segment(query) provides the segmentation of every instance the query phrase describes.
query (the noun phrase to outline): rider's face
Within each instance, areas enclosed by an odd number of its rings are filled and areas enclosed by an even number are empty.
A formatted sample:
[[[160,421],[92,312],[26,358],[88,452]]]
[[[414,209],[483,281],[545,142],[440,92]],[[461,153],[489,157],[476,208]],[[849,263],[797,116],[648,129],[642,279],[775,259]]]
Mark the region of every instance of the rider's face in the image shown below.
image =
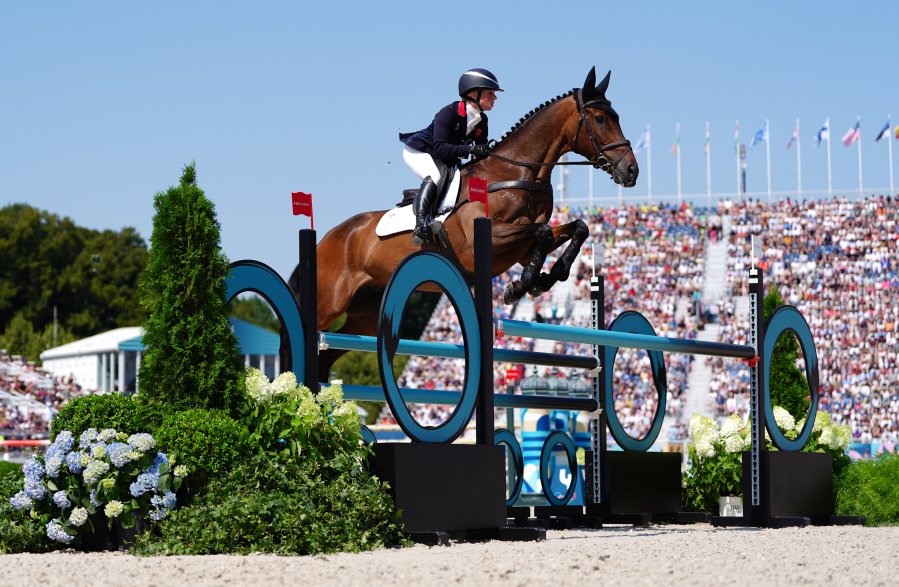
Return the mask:
[[[487,111],[492,110],[497,97],[495,90],[482,90],[480,99],[478,103],[482,111]],[[476,97],[476,91],[475,94]]]

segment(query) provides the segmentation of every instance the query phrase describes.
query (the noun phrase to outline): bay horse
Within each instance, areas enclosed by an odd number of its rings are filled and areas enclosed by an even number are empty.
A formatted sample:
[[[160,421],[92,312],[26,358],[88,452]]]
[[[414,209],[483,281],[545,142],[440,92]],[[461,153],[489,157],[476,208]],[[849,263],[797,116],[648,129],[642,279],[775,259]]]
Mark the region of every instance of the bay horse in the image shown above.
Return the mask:
[[[561,156],[572,150],[588,159],[585,163],[606,171],[616,183],[630,188],[636,184],[639,169],[629,141],[622,134],[617,114],[606,97],[611,71],[597,86],[595,68],[591,68],[582,87],[576,88],[545,103],[528,113],[496,144],[490,156],[463,166],[461,186],[453,213],[446,220],[443,228],[460,267],[469,274],[474,271],[473,244],[475,218],[485,216],[484,204],[469,201],[467,178],[476,177],[489,181],[488,208],[492,220],[493,276],[499,275],[518,262],[524,267],[521,277],[505,286],[504,303],[511,304],[528,293],[535,297],[549,290],[556,282],[565,280],[590,231],[581,219],[553,227],[548,224],[553,208],[551,173]],[[329,231],[317,246],[318,330],[330,329],[361,335],[376,335],[382,293],[400,261],[415,251],[408,231],[386,237],[378,237],[374,231],[385,211],[371,211],[355,215]],[[319,354],[319,373],[327,377],[334,362],[347,351],[331,350]],[[570,244],[547,273],[540,273],[548,253],[571,240]],[[288,282],[295,294],[299,284],[298,267]],[[424,285],[422,290],[439,291],[437,285]]]

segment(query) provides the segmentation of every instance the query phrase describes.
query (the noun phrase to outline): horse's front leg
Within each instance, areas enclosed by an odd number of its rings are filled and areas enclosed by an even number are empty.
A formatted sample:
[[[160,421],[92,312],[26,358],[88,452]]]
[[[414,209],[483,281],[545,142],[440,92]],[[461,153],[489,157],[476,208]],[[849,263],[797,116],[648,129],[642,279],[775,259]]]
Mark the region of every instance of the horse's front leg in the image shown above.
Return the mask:
[[[520,299],[533,288],[540,276],[540,271],[545,261],[547,255],[552,248],[555,238],[553,231],[547,224],[534,225],[534,243],[530,250],[530,258],[524,268],[520,280],[509,283],[504,290],[504,303],[508,305]]]
[[[571,269],[583,244],[589,236],[589,228],[582,220],[578,219],[567,224],[558,226],[552,229],[554,240],[548,252],[551,252],[566,242],[570,240],[569,245],[552,267],[548,273],[541,273],[527,293],[535,297],[547,292],[555,283],[567,280],[570,274]]]

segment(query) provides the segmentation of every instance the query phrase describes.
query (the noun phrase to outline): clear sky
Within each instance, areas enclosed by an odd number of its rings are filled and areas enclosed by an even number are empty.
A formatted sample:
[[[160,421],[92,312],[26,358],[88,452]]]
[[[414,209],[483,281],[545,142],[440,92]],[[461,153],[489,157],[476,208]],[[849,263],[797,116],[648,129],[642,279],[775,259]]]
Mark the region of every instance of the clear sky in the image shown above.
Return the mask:
[[[796,151],[784,149],[797,117],[801,119],[803,187],[815,190],[826,189],[826,151],[813,149],[813,136],[828,115],[832,119],[834,188],[846,192],[858,189],[857,148],[844,148],[839,139],[861,116],[865,187],[888,186],[887,147],[873,138],[891,112],[899,125],[899,78],[891,33],[899,19],[899,2],[683,2],[440,2],[377,2],[5,2],[0,5],[0,203],[23,202],[72,218],[80,224],[97,229],[133,226],[150,241],[154,194],[177,182],[183,164],[196,160],[200,185],[217,206],[225,251],[231,260],[251,258],[267,262],[286,277],[297,261],[297,228],[308,227],[308,218],[290,215],[289,192],[313,192],[318,236],[354,213],[393,206],[402,190],[418,183],[402,162],[397,132],[424,128],[439,108],[455,99],[457,76],[470,67],[486,67],[498,75],[505,90],[490,115],[491,137],[498,138],[529,109],[581,83],[590,67],[613,72],[608,96],[618,110],[625,135],[635,142],[648,122],[652,125],[653,193],[675,192],[675,158],[669,154],[677,121],[682,124],[683,193],[705,193],[704,125],[710,123],[713,191],[735,192],[734,125],[739,119],[743,142],[770,119],[773,191],[796,189]],[[764,144],[748,150],[748,191],[766,190]],[[571,195],[587,195],[586,171],[579,167],[571,172]],[[598,171],[594,191],[597,196],[617,196],[617,186]],[[628,194],[646,194],[645,154],[640,154],[641,178]]]

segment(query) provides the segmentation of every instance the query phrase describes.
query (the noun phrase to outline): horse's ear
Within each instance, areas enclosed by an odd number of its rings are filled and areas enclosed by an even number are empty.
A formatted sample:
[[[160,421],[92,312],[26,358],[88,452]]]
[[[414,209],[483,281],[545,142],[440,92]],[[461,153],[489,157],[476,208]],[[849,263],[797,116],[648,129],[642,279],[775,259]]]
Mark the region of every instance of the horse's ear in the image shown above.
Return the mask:
[[[595,91],[595,82],[596,76],[595,67],[592,67],[588,73],[586,79],[582,88],[582,91],[585,96],[590,95]]]
[[[610,69],[604,78],[596,88],[596,93],[605,98],[605,93],[608,87],[610,80],[611,71]]]

